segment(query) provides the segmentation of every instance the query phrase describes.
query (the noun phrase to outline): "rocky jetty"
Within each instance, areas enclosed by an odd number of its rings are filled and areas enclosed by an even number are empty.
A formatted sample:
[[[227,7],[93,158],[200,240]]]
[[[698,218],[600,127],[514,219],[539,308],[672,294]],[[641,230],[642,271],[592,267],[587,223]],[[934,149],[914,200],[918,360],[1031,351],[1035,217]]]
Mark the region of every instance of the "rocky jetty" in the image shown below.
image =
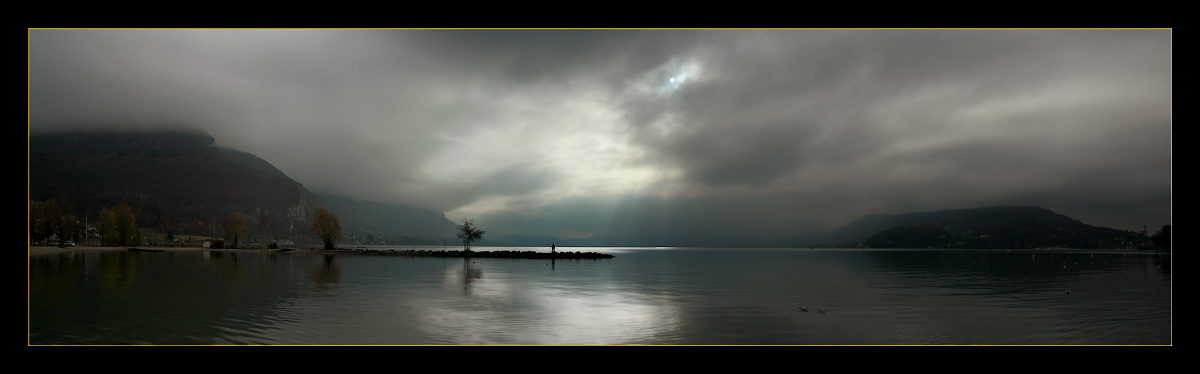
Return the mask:
[[[321,251],[323,252],[353,254],[372,255],[405,256],[414,257],[484,258],[542,259],[603,259],[616,257],[610,254],[591,252],[577,252],[563,251],[552,253],[529,251],[490,251],[446,250],[437,251],[429,250],[403,250],[387,249],[383,250],[369,249],[339,249],[332,251]]]

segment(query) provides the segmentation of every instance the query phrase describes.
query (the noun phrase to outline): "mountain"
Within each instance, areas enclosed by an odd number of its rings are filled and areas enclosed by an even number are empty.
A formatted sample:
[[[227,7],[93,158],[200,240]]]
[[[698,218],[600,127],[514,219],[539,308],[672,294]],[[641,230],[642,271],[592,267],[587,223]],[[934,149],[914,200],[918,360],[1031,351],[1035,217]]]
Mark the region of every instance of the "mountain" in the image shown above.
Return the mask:
[[[267,161],[247,152],[215,146],[215,139],[204,131],[162,130],[158,131],[80,131],[62,134],[29,136],[29,199],[34,202],[54,199],[82,221],[86,214],[93,224],[101,208],[129,204],[140,228],[159,231],[203,235],[219,235],[219,224],[229,215],[236,212],[246,215],[254,240],[259,236],[258,220],[264,216],[274,238],[309,238],[308,223],[317,207],[323,206],[340,216],[347,241],[386,242],[390,244],[441,244],[441,238],[453,237],[454,225],[442,213],[420,208],[363,202],[332,195],[315,195]]]
[[[215,146],[215,138],[201,131],[132,131],[86,132],[81,131],[62,134],[30,136],[29,141],[29,198],[33,200],[64,199],[71,204],[67,209],[82,219],[86,215],[94,219],[102,207],[113,207],[121,203],[129,204],[137,218],[138,227],[208,235],[218,232],[214,225],[233,212],[241,212],[247,216],[268,213],[278,217],[278,230],[294,222],[304,222],[317,206],[316,198],[301,185],[280,172],[268,173],[236,162]]]

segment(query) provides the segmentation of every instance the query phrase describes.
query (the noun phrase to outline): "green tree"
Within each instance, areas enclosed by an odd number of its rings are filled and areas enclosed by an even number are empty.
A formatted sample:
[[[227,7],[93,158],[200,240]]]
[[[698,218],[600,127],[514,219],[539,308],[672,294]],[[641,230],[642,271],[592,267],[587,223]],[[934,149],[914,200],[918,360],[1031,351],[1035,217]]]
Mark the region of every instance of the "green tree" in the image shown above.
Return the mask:
[[[114,209],[116,223],[115,221],[118,240],[118,245],[127,246],[136,246],[140,244],[141,240],[140,233],[136,223],[136,219],[129,205],[123,203]]]
[[[53,231],[53,226],[46,220],[46,214],[45,203],[38,201],[29,201],[29,236],[30,244],[35,244],[40,245],[52,235]]]
[[[54,198],[44,202],[43,209],[44,227],[49,227],[46,234],[47,240],[51,234],[51,233],[56,234],[60,245],[62,244],[63,238],[63,219],[62,212]]]
[[[248,230],[245,217],[242,213],[234,213],[226,218],[221,230],[225,241],[231,243],[230,248],[236,248],[239,241],[247,236]]]
[[[335,248],[335,242],[342,238],[342,232],[340,222],[337,216],[322,207],[318,207],[310,224],[310,229],[323,241],[325,250],[331,250]]]
[[[456,225],[459,232],[456,236],[463,241],[465,251],[470,251],[471,243],[481,240],[485,231],[479,229],[473,226],[473,220],[464,219],[462,225]]]
[[[99,231],[101,238],[101,246],[116,246],[120,245],[121,241],[117,227],[117,218],[114,210],[102,207],[99,219]]]
[[[69,199],[65,194],[60,194],[58,198],[50,200],[53,210],[51,220],[54,225],[54,229],[57,234],[60,247],[65,241],[74,239],[74,235],[77,231],[77,227],[67,227],[73,224],[77,224],[71,213],[73,210]]]

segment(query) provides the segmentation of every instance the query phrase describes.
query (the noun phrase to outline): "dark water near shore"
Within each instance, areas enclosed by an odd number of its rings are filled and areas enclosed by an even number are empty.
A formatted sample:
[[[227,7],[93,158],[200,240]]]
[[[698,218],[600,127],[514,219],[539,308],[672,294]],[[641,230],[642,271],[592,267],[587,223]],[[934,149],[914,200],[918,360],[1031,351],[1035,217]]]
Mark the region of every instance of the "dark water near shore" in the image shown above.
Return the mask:
[[[685,249],[579,248],[618,256],[603,260],[448,259],[299,253],[172,251],[158,253],[82,252],[29,256],[29,344],[757,344],[1172,344],[1170,256],[1153,253],[1097,251],[829,250],[792,249]],[[544,248],[482,248],[478,250],[548,250]]]

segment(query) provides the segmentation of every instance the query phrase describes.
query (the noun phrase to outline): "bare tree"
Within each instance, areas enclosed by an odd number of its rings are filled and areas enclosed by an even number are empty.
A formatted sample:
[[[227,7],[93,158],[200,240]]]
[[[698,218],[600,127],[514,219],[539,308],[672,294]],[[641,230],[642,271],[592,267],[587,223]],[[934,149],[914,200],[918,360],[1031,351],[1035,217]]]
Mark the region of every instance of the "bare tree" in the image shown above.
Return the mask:
[[[485,231],[480,230],[473,226],[473,220],[464,219],[462,225],[456,225],[459,231],[456,236],[463,241],[465,251],[470,251],[471,243],[481,240]]]

